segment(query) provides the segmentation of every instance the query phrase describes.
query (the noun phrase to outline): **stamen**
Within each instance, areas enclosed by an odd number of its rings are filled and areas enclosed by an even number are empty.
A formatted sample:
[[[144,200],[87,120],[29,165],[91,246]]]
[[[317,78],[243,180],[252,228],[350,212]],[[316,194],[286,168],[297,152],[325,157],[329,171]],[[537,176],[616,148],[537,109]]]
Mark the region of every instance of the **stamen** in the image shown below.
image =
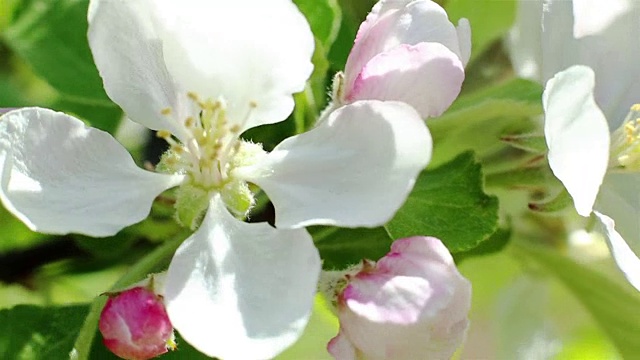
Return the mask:
[[[187,96],[192,100],[195,102],[199,102],[199,98],[197,94],[194,92],[190,92],[192,91],[188,92],[187,91]]]
[[[170,115],[172,111],[172,109],[170,108],[165,108],[161,110],[161,114],[164,115]]]
[[[171,138],[171,134],[169,131],[165,130],[159,130],[158,132],[157,130],[156,136],[158,137],[167,140],[165,139]]]
[[[194,125],[195,122],[193,117],[190,116],[186,118],[185,122],[185,126],[189,129],[193,129]]]
[[[231,179],[230,174],[234,167],[241,162],[245,163],[250,155],[244,153],[243,141],[238,137],[258,105],[256,101],[249,101],[247,112],[241,122],[230,122],[227,116],[227,106],[224,98],[213,99],[204,99],[194,92],[187,92],[187,97],[196,105],[197,113],[184,118],[184,125],[188,133],[188,137],[183,144],[179,143],[169,131],[161,130],[157,132],[157,136],[166,140],[171,146],[170,150],[173,156],[166,156],[166,161],[170,161],[173,169],[188,174],[196,186],[206,191],[221,191]],[[167,115],[171,113],[173,109],[167,108],[161,110],[162,114]],[[239,155],[243,160],[236,159]]]
[[[173,139],[172,135],[169,131],[165,130],[158,130],[156,134],[157,137],[164,139],[167,143],[173,147],[177,147],[181,145]]]
[[[614,170],[623,171],[640,171],[640,104],[635,104],[630,108],[630,112],[621,126],[612,134],[611,143],[610,165]]]

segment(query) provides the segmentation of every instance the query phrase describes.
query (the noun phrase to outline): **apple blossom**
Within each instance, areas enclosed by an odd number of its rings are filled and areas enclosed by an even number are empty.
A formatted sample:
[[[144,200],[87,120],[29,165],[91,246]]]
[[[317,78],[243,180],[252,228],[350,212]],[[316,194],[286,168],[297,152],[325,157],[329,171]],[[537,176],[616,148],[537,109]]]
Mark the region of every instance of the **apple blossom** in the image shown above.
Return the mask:
[[[379,226],[390,219],[411,190],[417,176],[430,160],[431,137],[419,114],[407,104],[390,101],[360,101],[333,111],[314,130],[288,138],[269,153],[239,135],[251,127],[283,121],[293,109],[292,93],[302,90],[312,68],[313,38],[306,20],[290,0],[260,0],[224,1],[92,0],[89,9],[89,44],[108,95],[133,120],[155,131],[171,145],[154,173],[138,168],[124,148],[108,134],[87,126],[72,116],[40,108],[23,108],[6,113],[0,120],[0,198],[4,206],[33,230],[52,234],[81,233],[93,236],[108,236],[147,217],[153,200],[160,192],[176,186],[176,219],[196,231],[181,244],[170,263],[163,293],[170,321],[186,341],[205,354],[226,359],[274,357],[298,338],[309,318],[321,261],[309,234],[302,227],[313,224],[345,226]],[[248,182],[263,188],[276,207],[276,229],[266,224],[249,224],[242,221],[255,201]]]
[[[562,182],[573,199],[576,210],[581,216],[588,216],[593,212],[599,220],[615,261],[632,285],[640,291],[640,260],[637,255],[640,248],[640,201],[638,197],[640,182],[640,140],[640,106],[634,105],[621,126],[610,134],[607,119],[594,100],[595,73],[588,66],[576,65],[558,73],[547,83],[543,97],[545,112],[545,135],[549,148],[549,163],[554,174]]]
[[[164,306],[162,297],[145,287],[135,287],[110,296],[100,315],[99,328],[103,336],[103,341],[106,347],[121,358],[135,360],[143,360],[152,358],[165,353],[170,349],[175,349],[175,344],[172,326]]]
[[[429,0],[381,0],[373,8],[371,12],[360,26],[352,49],[347,60],[344,74],[339,73],[334,80],[334,91],[333,98],[335,106],[365,99],[394,100],[406,102],[416,108],[423,118],[437,116],[444,112],[459,94],[464,77],[464,68],[470,56],[470,29],[467,19],[461,19],[457,28],[449,21],[446,11],[436,3]]]
[[[353,268],[338,289],[335,300],[340,324],[339,334],[328,343],[328,351],[337,359],[449,359],[463,340],[469,323],[467,316],[470,308],[471,294],[471,285],[458,271],[447,248],[437,238],[416,236],[397,240],[392,244],[390,252],[376,263],[368,260],[363,261],[361,268],[356,273]]]
[[[635,163],[637,149],[636,132],[638,114],[636,106],[632,106],[640,97],[640,85],[637,81],[640,71],[634,59],[640,54],[640,45],[636,40],[640,34],[640,7],[634,2],[620,0],[605,4],[597,1],[583,2],[559,1],[521,3],[522,20],[532,16],[530,10],[537,10],[543,17],[537,30],[526,27],[526,21],[520,21],[514,32],[525,36],[512,44],[515,69],[521,74],[540,80],[550,79],[546,84],[543,100],[545,111],[545,136],[549,150],[549,163],[556,177],[562,182],[573,199],[577,212],[583,216],[588,216],[593,212],[601,225],[614,259],[631,284],[640,290],[640,261],[637,255],[640,250],[640,217],[639,180]],[[589,2],[600,7],[585,7]]]

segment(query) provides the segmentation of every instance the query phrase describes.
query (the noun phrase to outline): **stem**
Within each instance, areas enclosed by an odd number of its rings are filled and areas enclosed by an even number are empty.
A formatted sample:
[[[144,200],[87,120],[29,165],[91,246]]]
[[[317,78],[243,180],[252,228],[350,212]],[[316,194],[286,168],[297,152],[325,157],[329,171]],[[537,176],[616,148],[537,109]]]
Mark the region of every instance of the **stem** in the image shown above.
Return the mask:
[[[295,129],[295,133],[298,134],[305,132],[306,130],[305,113],[307,104],[305,95],[302,93],[298,93],[294,95],[295,102],[295,106],[293,116],[294,114]]]
[[[309,83],[307,83],[304,90],[303,94],[305,95],[306,105],[305,111],[306,109],[307,120],[305,124],[305,130],[311,128],[315,125],[317,114],[318,116],[318,106],[315,100],[314,94],[312,89]]]
[[[112,286],[110,291],[118,290],[139,280],[154,270],[154,269],[160,262],[173,254],[184,239],[182,232],[173,239],[169,240],[154,250],[131,267],[128,272],[124,275]],[[76,339],[73,350],[70,353],[70,359],[75,360],[85,360],[89,359],[91,348],[102,309],[106,301],[105,297],[99,295],[91,304],[90,310]]]

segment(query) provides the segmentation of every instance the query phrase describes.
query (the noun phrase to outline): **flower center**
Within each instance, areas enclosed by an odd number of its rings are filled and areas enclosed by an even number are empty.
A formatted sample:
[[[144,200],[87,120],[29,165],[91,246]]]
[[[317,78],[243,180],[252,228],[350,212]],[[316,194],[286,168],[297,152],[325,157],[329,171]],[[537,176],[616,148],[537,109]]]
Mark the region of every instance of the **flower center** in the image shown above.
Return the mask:
[[[634,104],[630,109],[630,111],[622,125],[618,129],[613,132],[611,140],[610,166],[613,170],[620,171],[640,171],[640,104]]]
[[[169,131],[163,130],[157,131],[157,136],[167,141],[170,146],[169,150],[163,155],[157,167],[158,172],[185,174],[186,179],[176,194],[176,215],[179,222],[192,228],[197,227],[208,206],[211,194],[220,193],[228,209],[237,217],[245,217],[255,202],[253,195],[245,181],[233,177],[233,170],[238,167],[253,164],[264,152],[261,145],[242,140],[239,136],[243,126],[255,107],[255,103],[250,103],[245,118],[240,122],[228,121],[225,99],[203,101],[194,93],[187,93],[195,111],[183,120],[188,135],[181,144]],[[167,108],[160,112],[167,117],[172,114],[172,109]]]

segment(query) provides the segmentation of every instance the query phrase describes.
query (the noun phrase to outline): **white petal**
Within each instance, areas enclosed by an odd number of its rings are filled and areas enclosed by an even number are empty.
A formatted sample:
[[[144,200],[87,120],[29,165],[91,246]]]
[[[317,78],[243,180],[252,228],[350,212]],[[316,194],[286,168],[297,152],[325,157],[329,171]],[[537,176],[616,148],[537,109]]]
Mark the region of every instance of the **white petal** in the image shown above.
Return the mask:
[[[273,202],[276,210],[276,226],[285,228],[321,224],[351,227],[365,226],[372,227],[386,223],[404,202],[419,173],[430,162],[432,143],[430,134],[419,114],[407,104],[397,102],[359,101],[338,109],[311,131],[286,139],[255,166],[237,169],[239,175],[260,186]]]
[[[156,174],[138,168],[127,151],[106,132],[87,127],[79,120],[65,114],[38,108],[25,108],[8,113],[0,119],[0,156],[1,184],[0,197],[5,207],[34,231],[53,234],[80,233],[92,236],[107,236],[115,234],[124,227],[142,221],[148,214],[153,200],[158,194],[182,181],[182,177]]]
[[[640,42],[636,40],[640,37],[640,3],[634,2],[628,7],[626,12],[620,12],[612,23],[601,31],[578,39],[574,38],[574,23],[582,20],[573,18],[574,6],[571,1],[548,1],[544,16],[543,53],[543,79],[549,79],[553,74],[574,64],[581,64],[591,67],[596,75],[596,85],[594,93],[596,101],[606,116],[612,130],[622,123],[629,109],[640,97],[640,68],[637,64],[637,60],[640,56]]]
[[[625,241],[615,229],[615,222],[607,216],[596,211],[594,213],[600,222],[613,258],[618,266],[632,286],[633,286],[640,292],[640,259],[633,251]]]
[[[318,253],[309,234],[304,230],[276,230],[265,223],[249,224],[239,221],[230,215],[219,196],[214,196],[200,228],[179,247],[170,265],[166,281],[165,296],[168,313],[174,326],[186,341],[205,354],[225,359],[264,359],[273,357],[292,344],[301,335],[310,315],[321,265]]]
[[[301,91],[313,68],[311,58],[314,48],[314,39],[307,21],[294,4],[289,0],[264,1],[260,0],[215,0],[211,1],[191,0],[176,1],[169,0],[161,2],[162,21],[165,58],[170,71],[185,89],[198,93],[201,97],[215,99],[222,97],[226,100],[231,121],[242,124],[244,129],[263,124],[278,122],[285,119],[293,109],[292,93]],[[256,105],[252,111],[252,103]]]
[[[414,45],[423,42],[437,42],[443,44],[459,57],[464,64],[468,58],[464,59],[470,48],[470,36],[465,36],[465,22],[461,23],[460,37],[455,27],[449,20],[445,10],[436,3],[431,1],[383,1],[377,5],[361,26],[345,67],[346,89],[352,88],[355,79],[368,61],[378,54],[389,50],[401,44]],[[459,40],[469,41],[459,45]]]
[[[586,36],[595,35],[601,32],[614,22],[621,15],[628,11],[631,6],[628,0],[609,0],[605,1],[599,0],[577,0],[573,2],[574,25],[573,30],[574,37],[578,39]]]
[[[460,51],[460,59],[463,65],[466,66],[470,58],[471,54],[471,41],[472,37],[471,32],[471,27],[469,22],[467,18],[462,18],[458,21],[458,25],[456,28],[458,39],[458,43]]]
[[[110,98],[120,106],[131,119],[153,130],[164,129],[170,131],[181,139],[185,139],[185,130],[182,124],[186,117],[187,103],[185,99],[186,93],[179,90],[167,70],[163,56],[163,43],[156,28],[159,21],[156,7],[159,3],[154,0],[91,0],[89,15],[89,25],[88,36],[95,63],[103,80],[105,89]],[[162,110],[168,108],[173,110],[171,115],[162,115]]]
[[[417,109],[423,118],[441,115],[451,104],[459,94],[464,78],[464,68],[458,57],[446,47],[439,43],[420,43],[415,45],[401,45],[388,51],[378,54],[367,63],[356,79],[353,86],[346,95],[346,101],[351,102],[358,100],[393,100],[405,102]]]
[[[604,180],[595,207],[596,210],[605,214],[615,220],[616,226],[616,230],[625,240],[635,252],[640,253],[640,174],[636,173],[608,173]]]
[[[548,158],[550,166],[555,176],[562,182],[573,199],[576,210],[582,217],[590,214],[608,165],[609,151],[609,131],[605,117],[593,99],[594,75],[590,68],[583,66],[574,66],[559,73],[547,83],[543,96],[543,104],[545,111],[545,123],[544,128],[546,141],[549,148]]]

